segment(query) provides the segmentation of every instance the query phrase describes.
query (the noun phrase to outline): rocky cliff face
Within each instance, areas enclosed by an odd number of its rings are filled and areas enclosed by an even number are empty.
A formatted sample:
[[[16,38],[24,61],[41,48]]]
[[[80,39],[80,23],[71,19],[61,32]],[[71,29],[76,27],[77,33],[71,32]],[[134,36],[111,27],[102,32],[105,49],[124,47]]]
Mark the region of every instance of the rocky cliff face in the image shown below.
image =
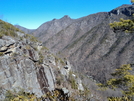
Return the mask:
[[[5,94],[8,90],[12,91],[14,90],[18,90],[22,89],[27,92],[36,94],[39,98],[40,97],[48,92],[52,92],[56,89],[62,90],[64,94],[72,94],[72,93],[80,90],[84,90],[81,81],[78,77],[78,75],[76,79],[75,73],[71,72],[71,65],[68,60],[63,60],[57,57],[51,53],[50,52],[47,48],[42,46],[42,43],[37,40],[33,36],[23,33],[9,24],[0,20],[0,32],[1,30],[0,37],[0,87],[0,100],[4,99],[5,95]],[[5,29],[9,33],[5,34]],[[77,87],[74,86],[77,85]],[[74,80],[73,82],[71,81]]]

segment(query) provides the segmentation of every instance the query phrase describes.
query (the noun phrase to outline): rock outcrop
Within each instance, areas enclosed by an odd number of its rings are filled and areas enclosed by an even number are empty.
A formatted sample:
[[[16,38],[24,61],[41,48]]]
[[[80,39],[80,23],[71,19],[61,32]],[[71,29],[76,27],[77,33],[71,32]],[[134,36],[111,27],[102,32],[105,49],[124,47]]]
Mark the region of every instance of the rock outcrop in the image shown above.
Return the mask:
[[[8,35],[2,34],[2,36],[0,39],[0,93],[0,98],[1,100],[5,98],[5,96],[6,92],[10,90],[11,91],[17,90],[18,91],[23,89],[26,92],[33,93],[39,97],[49,92],[53,92],[55,90],[61,91],[65,94],[68,94],[68,98],[69,97],[71,93],[76,92],[74,91],[84,90],[79,78],[77,76],[77,78],[73,83],[77,84],[78,82],[79,88],[78,87],[74,89],[71,85],[72,85],[71,78],[73,77],[75,79],[70,73],[71,71],[71,66],[68,60],[64,61],[61,59],[52,54],[46,47],[42,46],[42,43],[36,40],[33,36],[23,33],[17,29],[19,31],[14,31],[14,32],[17,37],[13,37],[11,34],[9,29],[7,29],[10,34]],[[0,26],[8,25],[9,24],[5,22],[1,21]],[[11,24],[10,26],[14,28]],[[1,27],[1,31],[2,29],[4,27]],[[74,74],[76,73],[71,72]]]

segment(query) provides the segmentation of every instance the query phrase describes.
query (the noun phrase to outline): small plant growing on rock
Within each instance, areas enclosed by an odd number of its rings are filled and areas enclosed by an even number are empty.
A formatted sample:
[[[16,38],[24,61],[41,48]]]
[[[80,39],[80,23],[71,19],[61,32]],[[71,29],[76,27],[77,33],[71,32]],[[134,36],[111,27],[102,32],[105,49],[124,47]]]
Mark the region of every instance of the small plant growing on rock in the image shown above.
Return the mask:
[[[38,97],[33,93],[30,94],[30,93],[23,91],[19,91],[18,93],[10,91],[7,91],[6,95],[6,99],[5,97],[4,101],[41,101],[41,99],[40,98],[36,98]]]
[[[78,86],[76,82],[75,77],[72,76],[73,72],[70,71],[69,74],[69,78],[68,79],[71,85],[71,88],[74,89],[78,89]]]
[[[56,78],[56,84],[61,85],[64,81],[63,75],[60,73]]]
[[[0,52],[0,56],[3,56],[3,52]]]
[[[26,45],[25,47],[28,51],[29,50],[31,49],[30,45]]]
[[[38,42],[37,38],[32,35],[28,34],[26,34],[26,38],[29,39],[30,39],[30,41],[34,42]]]
[[[0,38],[4,37],[3,36],[2,32],[0,32]]]
[[[42,46],[41,50],[49,50],[47,47],[43,46]]]
[[[39,52],[39,64],[42,64],[43,62],[44,57],[43,56],[41,52]]]

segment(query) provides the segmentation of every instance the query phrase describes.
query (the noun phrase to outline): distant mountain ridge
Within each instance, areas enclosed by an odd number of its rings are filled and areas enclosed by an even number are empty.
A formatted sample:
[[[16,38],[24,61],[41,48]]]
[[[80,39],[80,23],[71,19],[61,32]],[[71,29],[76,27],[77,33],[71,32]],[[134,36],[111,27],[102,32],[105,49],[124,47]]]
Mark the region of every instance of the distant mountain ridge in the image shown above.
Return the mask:
[[[42,42],[43,39],[43,42],[46,41],[51,37],[56,34],[63,29],[70,25],[74,20],[69,17],[69,16],[66,15],[60,19],[54,19],[51,21],[47,22],[43,24],[33,32],[34,34],[34,36],[39,37],[39,38]]]
[[[51,21],[47,22],[43,24],[33,32],[34,36],[38,37],[40,41],[42,41],[44,46],[48,47],[53,53],[58,54],[59,54],[59,56],[67,57],[71,62],[75,68],[76,71],[80,71],[89,76],[92,76],[95,80],[103,82],[105,82],[106,79],[110,78],[110,74],[114,69],[119,67],[120,65],[134,62],[134,52],[131,50],[134,50],[133,44],[134,40],[134,35],[129,33],[119,32],[113,32],[109,25],[109,23],[120,20],[120,18],[128,19],[132,19],[132,15],[134,12],[134,5],[123,5],[119,7],[114,9],[109,12],[102,12],[94,14],[89,15],[78,19],[71,19],[70,17],[66,16],[60,19],[55,19]]]
[[[30,34],[32,34],[33,31],[35,31],[35,29],[28,29],[19,25],[13,25],[18,28],[24,32]]]

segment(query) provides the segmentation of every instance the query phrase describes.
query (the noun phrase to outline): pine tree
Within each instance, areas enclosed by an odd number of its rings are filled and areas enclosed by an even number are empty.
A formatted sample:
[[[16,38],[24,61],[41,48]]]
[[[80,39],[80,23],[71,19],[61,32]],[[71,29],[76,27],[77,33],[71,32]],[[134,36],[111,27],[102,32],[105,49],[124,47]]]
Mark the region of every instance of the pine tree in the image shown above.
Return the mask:
[[[110,23],[110,27],[116,32],[117,31],[124,31],[128,33],[130,33],[134,32],[134,19],[132,20],[129,19],[125,20],[121,18],[120,21],[121,22],[116,22]]]
[[[120,68],[116,69],[114,73],[110,74],[114,77],[108,80],[107,81],[105,84],[101,84],[101,83],[97,85],[100,86],[102,88],[109,88],[113,89],[120,88],[122,89],[122,92],[124,96],[122,97],[110,97],[109,96],[108,101],[134,101],[133,99],[134,93],[134,75],[130,72],[132,72],[132,69],[130,64],[125,64],[127,65],[122,65]],[[130,100],[125,100],[125,99],[129,99]]]
[[[113,32],[120,31],[124,31],[128,33],[130,33],[134,32],[134,19],[131,20],[131,19],[124,20],[122,17],[119,22],[116,22],[110,23],[110,27],[115,31]],[[134,0],[131,0],[132,5],[134,2]],[[134,13],[133,16],[134,18]]]
[[[134,75],[132,74],[131,73],[132,69],[130,64],[125,64],[127,65],[122,65],[120,68],[116,69],[114,73],[110,74],[115,78],[113,78],[107,81],[106,86],[110,87],[111,88],[122,88],[122,91],[124,95],[129,96],[133,96],[134,94]]]
[[[134,3],[134,0],[131,0],[131,3]]]

